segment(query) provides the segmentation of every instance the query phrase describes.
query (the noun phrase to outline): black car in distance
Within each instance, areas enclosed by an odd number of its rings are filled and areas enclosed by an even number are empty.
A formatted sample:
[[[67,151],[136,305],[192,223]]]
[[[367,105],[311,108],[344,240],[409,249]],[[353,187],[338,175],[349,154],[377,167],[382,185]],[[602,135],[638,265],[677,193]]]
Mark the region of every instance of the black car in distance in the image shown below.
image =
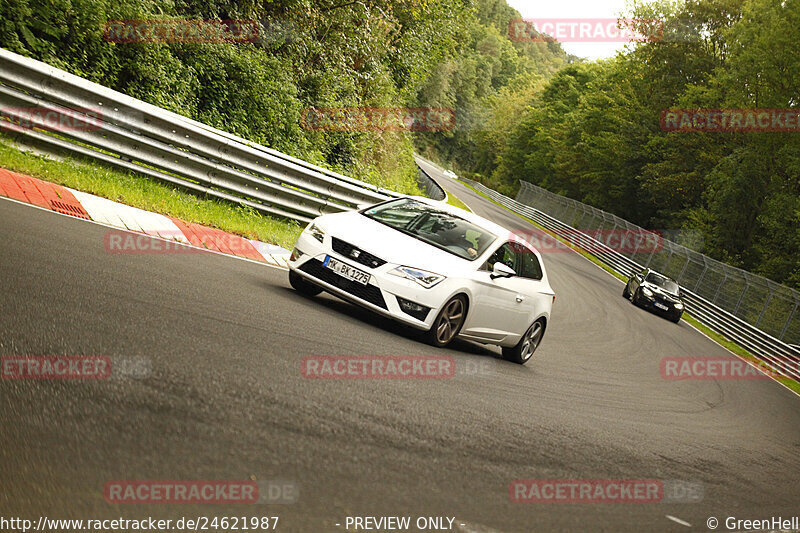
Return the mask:
[[[627,298],[636,305],[666,317],[676,323],[680,321],[684,308],[681,291],[677,283],[668,277],[647,268],[639,272],[633,273],[628,280],[623,291],[623,297]]]

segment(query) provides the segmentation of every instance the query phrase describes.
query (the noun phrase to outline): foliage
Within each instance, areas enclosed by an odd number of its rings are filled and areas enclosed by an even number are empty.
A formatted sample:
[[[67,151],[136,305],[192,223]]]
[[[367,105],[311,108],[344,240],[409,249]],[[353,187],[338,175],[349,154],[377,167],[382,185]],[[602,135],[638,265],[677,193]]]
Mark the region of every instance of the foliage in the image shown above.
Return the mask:
[[[469,155],[460,155],[459,150],[443,145],[438,154],[461,166],[461,170],[504,192],[514,194],[520,178],[612,212],[645,227],[699,229],[704,234],[704,252],[732,264],[800,288],[800,132],[666,132],[660,126],[661,111],[672,108],[800,108],[800,44],[793,30],[800,21],[800,2],[775,0],[657,0],[648,2],[633,1],[630,16],[663,20],[663,39],[632,45],[614,58],[586,64],[568,63],[549,79],[529,79],[520,85],[508,84],[486,101],[489,128],[458,147]]]
[[[483,75],[491,75],[490,85],[501,86],[515,72],[518,53],[487,20],[512,12],[503,0],[387,0],[246,0],[235,3],[219,0],[0,0],[0,46],[35,58],[143,100],[291,154],[401,192],[416,192],[412,137],[410,132],[372,131],[319,131],[302,127],[301,115],[309,107],[403,107],[417,103],[417,94],[434,71],[464,54],[492,58],[492,65],[474,64],[474,77],[461,79],[463,91],[485,95]],[[250,20],[259,23],[258,40],[243,43],[111,42],[104,37],[107,20]]]

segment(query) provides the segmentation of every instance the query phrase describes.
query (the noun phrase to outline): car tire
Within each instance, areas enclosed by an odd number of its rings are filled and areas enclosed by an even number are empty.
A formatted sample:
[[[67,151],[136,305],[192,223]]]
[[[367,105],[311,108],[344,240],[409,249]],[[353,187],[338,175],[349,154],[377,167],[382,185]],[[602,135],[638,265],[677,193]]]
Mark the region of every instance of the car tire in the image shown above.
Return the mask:
[[[457,295],[444,304],[434,320],[433,324],[426,334],[426,341],[436,347],[445,347],[457,336],[466,319],[467,303],[466,298],[462,295]]]
[[[503,347],[502,351],[504,359],[519,364],[524,364],[529,361],[538,347],[544,334],[545,324],[542,319],[537,319],[528,329],[517,344],[513,347]]]
[[[315,296],[322,292],[322,288],[310,282],[306,281],[303,277],[291,270],[289,272],[289,277],[290,285],[299,293],[309,296]]]
[[[640,307],[641,307],[640,298],[640,293],[641,289],[637,287],[637,290],[633,293],[631,297],[631,301],[635,306]]]
[[[682,316],[682,313],[678,315],[670,319],[675,323],[679,323]]]
[[[622,293],[622,296],[627,299],[631,298],[630,297],[630,293],[628,284],[626,283]]]

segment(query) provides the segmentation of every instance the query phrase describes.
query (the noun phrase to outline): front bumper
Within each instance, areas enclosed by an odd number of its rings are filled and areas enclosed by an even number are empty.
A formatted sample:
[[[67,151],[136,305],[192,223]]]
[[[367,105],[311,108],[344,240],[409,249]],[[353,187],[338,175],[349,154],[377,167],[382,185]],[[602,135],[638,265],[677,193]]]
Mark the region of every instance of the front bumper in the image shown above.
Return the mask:
[[[673,301],[658,294],[649,297],[642,293],[639,300],[639,305],[648,310],[657,314],[671,318],[677,318],[681,316],[684,310],[683,307],[676,307],[677,302]]]
[[[323,288],[327,292],[423,331],[429,329],[449,293],[447,289],[447,279],[431,289],[425,289],[412,280],[389,274],[399,264],[387,263],[374,267],[360,262],[335,251],[332,245],[332,236],[326,233],[321,243],[307,232],[303,232],[295,245],[295,249],[288,265],[292,271]],[[323,265],[326,255],[371,275],[366,286],[350,280]],[[400,300],[404,300],[429,308],[426,313],[417,311],[411,314],[401,308]]]

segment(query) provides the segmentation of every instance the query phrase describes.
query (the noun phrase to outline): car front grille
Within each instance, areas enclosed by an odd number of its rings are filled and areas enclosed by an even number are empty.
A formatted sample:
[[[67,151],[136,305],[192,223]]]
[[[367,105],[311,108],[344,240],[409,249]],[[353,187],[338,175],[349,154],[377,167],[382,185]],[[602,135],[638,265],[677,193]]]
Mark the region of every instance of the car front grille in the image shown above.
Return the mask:
[[[298,268],[302,271],[318,279],[336,287],[360,299],[387,310],[386,303],[379,288],[373,285],[363,285],[345,278],[335,273],[331,270],[323,266],[322,262],[313,258]]]
[[[383,265],[387,262],[381,259],[342,240],[332,236],[332,247],[334,251],[350,259],[370,268],[376,268]]]
[[[661,304],[666,305],[670,307],[672,307],[675,305],[676,301],[672,300],[671,298],[665,297],[661,295],[656,294],[654,298],[655,301]]]

